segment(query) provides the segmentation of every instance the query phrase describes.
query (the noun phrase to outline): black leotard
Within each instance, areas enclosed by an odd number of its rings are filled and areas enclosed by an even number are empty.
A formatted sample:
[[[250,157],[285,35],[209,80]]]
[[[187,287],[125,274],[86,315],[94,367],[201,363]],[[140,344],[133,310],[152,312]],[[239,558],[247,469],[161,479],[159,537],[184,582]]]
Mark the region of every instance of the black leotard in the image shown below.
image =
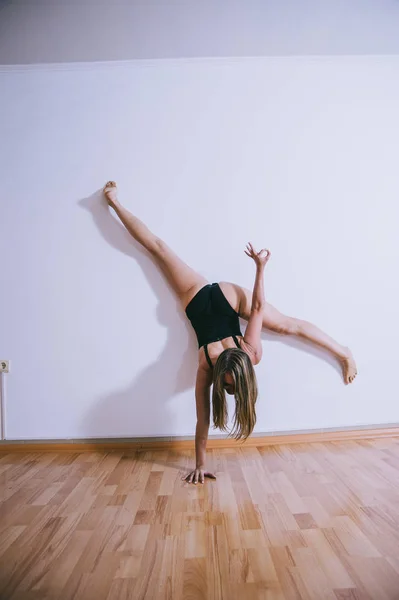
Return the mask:
[[[198,292],[186,307],[186,313],[196,333],[200,349],[203,345],[208,364],[212,367],[207,348],[207,344],[218,341],[232,336],[238,348],[239,344],[236,336],[242,336],[239,321],[239,315],[232,307],[224,295],[218,283],[213,283],[205,286]]]

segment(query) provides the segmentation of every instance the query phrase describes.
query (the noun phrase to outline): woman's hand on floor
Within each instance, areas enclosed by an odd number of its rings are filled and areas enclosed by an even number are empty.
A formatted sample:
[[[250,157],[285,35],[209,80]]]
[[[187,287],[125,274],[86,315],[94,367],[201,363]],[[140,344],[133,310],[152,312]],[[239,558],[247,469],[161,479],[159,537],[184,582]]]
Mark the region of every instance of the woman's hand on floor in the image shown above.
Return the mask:
[[[202,484],[204,483],[204,478],[208,477],[208,478],[216,480],[216,476],[212,473],[208,472],[201,468],[199,468],[190,472],[188,475],[183,477],[182,480],[186,481],[188,483],[192,483],[197,484],[198,482]]]

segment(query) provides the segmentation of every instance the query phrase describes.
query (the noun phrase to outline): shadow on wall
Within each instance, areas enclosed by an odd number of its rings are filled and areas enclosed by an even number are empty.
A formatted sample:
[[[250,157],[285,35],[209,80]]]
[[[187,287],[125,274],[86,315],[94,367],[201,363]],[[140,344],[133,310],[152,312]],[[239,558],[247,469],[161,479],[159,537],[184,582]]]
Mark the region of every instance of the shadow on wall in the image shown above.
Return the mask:
[[[174,432],[173,421],[167,423],[168,418],[173,419],[167,409],[166,402],[175,395],[194,387],[198,361],[196,337],[190,323],[185,316],[173,291],[150,256],[130,235],[119,221],[112,215],[103,197],[101,189],[91,196],[79,201],[79,205],[90,212],[95,224],[105,240],[113,247],[138,262],[159,301],[157,312],[157,317],[160,323],[168,328],[167,343],[156,361],[152,363],[134,378],[130,386],[101,398],[86,416],[82,425],[82,435],[108,437],[110,431],[120,431],[120,423],[127,423],[125,436],[131,435],[137,437],[151,435],[155,432],[165,431]],[[262,332],[262,339],[271,342],[278,341],[327,362],[342,376],[341,368],[335,359],[324,351],[301,339],[278,335],[272,332]],[[149,418],[151,422],[151,432],[148,431]],[[146,405],[151,402],[151,408]],[[146,410],[141,409],[146,406]]]
[[[148,430],[150,422],[152,432],[173,431],[173,422],[167,423],[168,418],[167,401],[176,394],[194,387],[198,359],[196,339],[190,323],[186,318],[173,291],[150,256],[130,235],[119,221],[112,215],[105,201],[101,189],[89,197],[79,201],[79,205],[90,212],[96,226],[103,237],[112,247],[135,260],[139,264],[159,302],[156,315],[160,323],[167,328],[167,340],[163,350],[157,359],[136,376],[128,387],[100,398],[86,416],[82,425],[82,435],[92,435],[107,437],[111,431],[121,431],[121,424],[126,423],[126,436],[152,435]],[[133,339],[132,348],[137,344]],[[133,318],[141,318],[135,314]]]

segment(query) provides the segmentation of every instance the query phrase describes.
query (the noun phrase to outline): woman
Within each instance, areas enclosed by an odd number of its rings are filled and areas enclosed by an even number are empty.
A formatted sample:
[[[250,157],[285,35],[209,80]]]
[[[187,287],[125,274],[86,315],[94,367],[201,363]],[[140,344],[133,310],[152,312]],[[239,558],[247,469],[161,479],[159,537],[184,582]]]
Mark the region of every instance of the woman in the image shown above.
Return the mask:
[[[253,293],[235,284],[223,282],[212,285],[187,265],[160,239],[149,230],[146,225],[122,206],[118,201],[116,182],[110,181],[104,187],[105,197],[128,231],[154,258],[175,291],[197,335],[199,350],[199,360],[195,390],[197,419],[195,440],[196,468],[184,479],[190,483],[204,483],[204,477],[216,478],[205,470],[206,447],[210,420],[210,389],[213,383],[212,402],[214,426],[226,431],[228,420],[225,392],[235,396],[235,409],[233,432],[236,439],[246,439],[252,432],[256,422],[255,407],[257,396],[257,385],[253,366],[259,363],[262,357],[261,330],[265,328],[283,334],[297,335],[313,342],[331,352],[341,362],[345,384],[351,383],[357,375],[356,365],[350,350],[339,344],[318,328],[310,323],[283,315],[265,301],[263,276],[265,267],[270,257],[269,250],[255,251],[251,244],[247,244],[246,254],[253,259],[256,266],[256,273]],[[244,336],[240,332],[239,317],[249,321]]]

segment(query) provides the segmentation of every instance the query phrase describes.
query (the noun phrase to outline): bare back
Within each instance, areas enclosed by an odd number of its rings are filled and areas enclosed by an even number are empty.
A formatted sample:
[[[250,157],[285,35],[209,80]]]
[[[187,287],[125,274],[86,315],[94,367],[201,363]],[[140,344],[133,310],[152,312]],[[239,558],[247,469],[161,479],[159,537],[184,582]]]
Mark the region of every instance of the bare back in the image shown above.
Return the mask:
[[[225,338],[225,339],[208,344],[208,350],[209,358],[214,366],[220,354],[225,350],[231,348],[237,348],[232,338]],[[245,342],[243,336],[238,336],[239,347],[248,354],[251,360],[252,364],[256,365],[256,359],[253,351]],[[205,355],[204,348],[202,347],[198,350],[199,368],[212,372]]]

